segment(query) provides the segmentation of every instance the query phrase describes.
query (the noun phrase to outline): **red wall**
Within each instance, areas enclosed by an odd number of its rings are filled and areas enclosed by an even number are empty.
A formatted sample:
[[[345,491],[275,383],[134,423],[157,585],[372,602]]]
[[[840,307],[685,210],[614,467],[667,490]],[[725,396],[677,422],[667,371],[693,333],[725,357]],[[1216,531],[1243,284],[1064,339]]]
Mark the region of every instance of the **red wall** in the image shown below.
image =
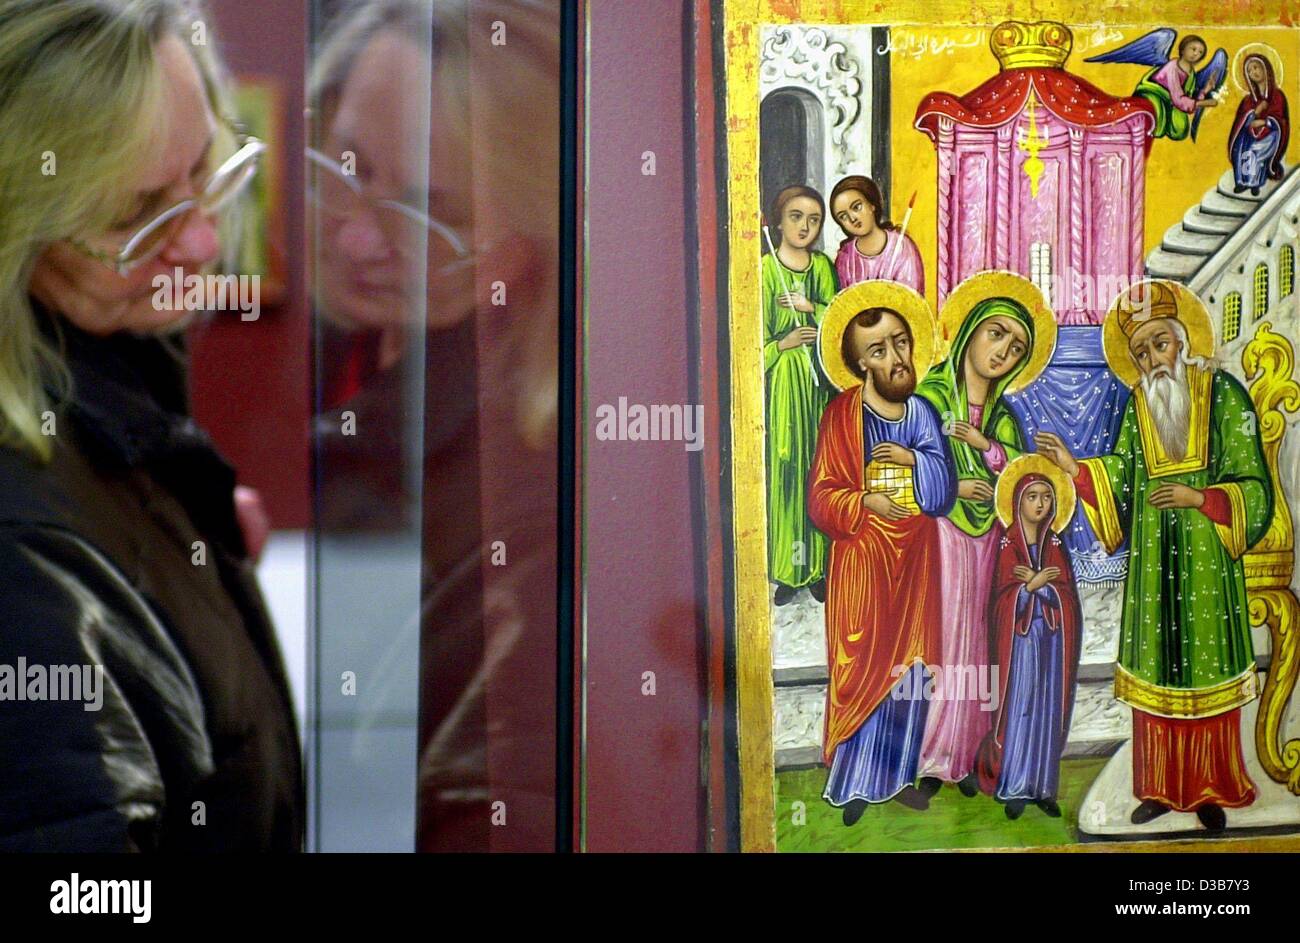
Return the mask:
[[[699,458],[680,442],[599,441],[594,437],[596,407],[604,403],[688,404],[699,400],[691,390],[691,339],[696,331],[687,294],[687,257],[697,252],[683,208],[687,202],[684,123],[685,25],[681,0],[649,4],[589,2],[587,209],[585,407],[583,496],[585,624],[585,849],[592,851],[691,851],[703,848],[704,794],[701,773],[701,726],[704,684],[702,624],[693,529],[695,507],[692,463]],[[642,175],[642,153],[654,150],[657,175]],[[656,695],[642,694],[642,675],[655,672]]]
[[[309,480],[310,326],[305,294],[304,212],[302,158],[304,143],[302,104],[306,51],[306,4],[277,0],[217,0],[209,3],[218,48],[233,75],[274,79],[282,90],[283,139],[267,142],[277,151],[282,171],[288,286],[285,303],[272,307],[264,304],[258,321],[242,322],[237,314],[223,313],[191,332],[193,410],[197,421],[211,433],[220,449],[238,470],[240,483],[259,488],[275,529],[304,528],[309,520]]]

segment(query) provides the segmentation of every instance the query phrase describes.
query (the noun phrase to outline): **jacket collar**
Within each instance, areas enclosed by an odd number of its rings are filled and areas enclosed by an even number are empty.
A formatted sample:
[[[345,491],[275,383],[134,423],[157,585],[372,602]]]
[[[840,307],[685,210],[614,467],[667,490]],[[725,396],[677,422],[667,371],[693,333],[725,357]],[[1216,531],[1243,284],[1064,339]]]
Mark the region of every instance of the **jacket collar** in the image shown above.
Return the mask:
[[[190,418],[183,336],[165,337],[137,335],[124,331],[105,337],[88,334],[64,318],[58,318],[34,303],[41,330],[61,352],[73,380],[72,399],[62,404],[97,453],[124,466],[138,466],[175,450],[212,444],[204,432]],[[54,382],[47,378],[45,385],[48,393],[55,394]]]
[[[62,353],[74,383],[70,399],[60,404],[70,418],[86,448],[100,461],[124,468],[143,467],[186,507],[195,526],[243,556],[246,550],[233,505],[236,472],[190,415],[183,335],[165,337],[121,332],[105,337],[90,334],[36,306],[40,327]],[[52,382],[45,387],[55,394]]]

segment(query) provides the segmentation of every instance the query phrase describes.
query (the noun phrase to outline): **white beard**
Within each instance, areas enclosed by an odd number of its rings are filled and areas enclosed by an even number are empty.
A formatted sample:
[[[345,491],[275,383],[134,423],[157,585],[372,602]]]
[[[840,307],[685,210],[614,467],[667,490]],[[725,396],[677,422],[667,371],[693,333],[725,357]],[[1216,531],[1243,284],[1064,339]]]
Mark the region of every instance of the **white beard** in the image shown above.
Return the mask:
[[[1148,408],[1162,444],[1167,454],[1175,461],[1181,461],[1186,454],[1190,433],[1191,396],[1185,364],[1180,360],[1175,365],[1172,377],[1164,372],[1165,368],[1156,368],[1160,375],[1151,374],[1142,376],[1142,387],[1147,400]]]

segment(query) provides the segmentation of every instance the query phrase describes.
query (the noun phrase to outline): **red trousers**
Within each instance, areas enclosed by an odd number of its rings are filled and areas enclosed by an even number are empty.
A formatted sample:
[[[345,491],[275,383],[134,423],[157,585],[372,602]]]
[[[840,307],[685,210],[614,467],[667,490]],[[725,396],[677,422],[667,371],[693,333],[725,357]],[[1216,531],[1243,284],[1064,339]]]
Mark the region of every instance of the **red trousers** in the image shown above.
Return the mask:
[[[1176,720],[1134,711],[1133,765],[1134,793],[1140,800],[1155,799],[1178,811],[1189,812],[1210,803],[1229,808],[1248,806],[1255,800],[1255,787],[1246,770],[1241,744],[1240,713],[1238,709],[1214,717]]]

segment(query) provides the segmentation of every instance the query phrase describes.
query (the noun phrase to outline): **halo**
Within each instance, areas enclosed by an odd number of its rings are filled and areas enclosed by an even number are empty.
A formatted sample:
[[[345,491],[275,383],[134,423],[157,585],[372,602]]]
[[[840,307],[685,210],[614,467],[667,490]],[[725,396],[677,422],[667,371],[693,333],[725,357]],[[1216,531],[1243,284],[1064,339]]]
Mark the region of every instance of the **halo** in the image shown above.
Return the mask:
[[[989,270],[974,274],[964,280],[949,293],[940,312],[941,332],[941,357],[949,356],[951,344],[968,314],[979,302],[996,297],[1003,297],[1017,303],[1028,312],[1034,326],[1033,348],[1029,359],[1020,372],[1006,388],[1005,392],[1017,392],[1033,382],[1048,364],[1054,351],[1057,337],[1057,320],[1037,286],[1019,274],[1001,270]]]
[[[1059,533],[1068,525],[1076,509],[1077,495],[1073,482],[1067,474],[1040,453],[1025,453],[1008,464],[998,478],[995,494],[996,513],[1004,526],[1010,528],[1013,518],[1013,503],[1016,487],[1022,478],[1030,474],[1038,474],[1048,479],[1052,484],[1056,497],[1056,511],[1051,528]]]
[[[1116,314],[1119,301],[1136,285],[1160,283],[1172,289],[1175,294],[1179,320],[1187,331],[1191,356],[1210,358],[1215,352],[1214,330],[1209,312],[1198,296],[1180,283],[1166,280],[1148,279],[1136,282],[1114,299],[1103,323],[1103,345],[1106,361],[1112,372],[1128,387],[1133,388],[1139,382],[1140,372],[1129,351],[1128,339],[1119,326]]]
[[[1269,61],[1273,69],[1275,85],[1282,88],[1284,80],[1282,59],[1275,49],[1267,44],[1259,42],[1251,42],[1240,48],[1234,57],[1231,67],[1231,73],[1234,85],[1244,95],[1251,94],[1249,87],[1244,84],[1242,76],[1245,58],[1253,54],[1258,54]]]
[[[840,391],[862,384],[862,379],[855,374],[843,360],[841,350],[843,335],[852,319],[864,310],[875,307],[887,307],[899,313],[909,326],[913,339],[913,367],[919,380],[934,362],[936,346],[934,314],[928,303],[913,289],[899,282],[883,280],[867,280],[853,285],[838,293],[830,303],[820,325],[817,346],[823,372]]]

